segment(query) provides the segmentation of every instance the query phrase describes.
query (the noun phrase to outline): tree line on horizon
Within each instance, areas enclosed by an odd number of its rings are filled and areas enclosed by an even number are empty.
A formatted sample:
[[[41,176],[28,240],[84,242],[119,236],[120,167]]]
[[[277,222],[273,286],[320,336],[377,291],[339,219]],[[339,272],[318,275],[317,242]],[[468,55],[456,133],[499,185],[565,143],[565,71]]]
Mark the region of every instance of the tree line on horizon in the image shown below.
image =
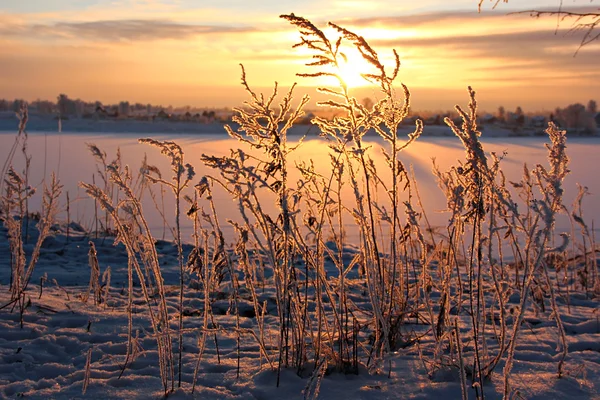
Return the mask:
[[[104,104],[100,101],[87,101],[69,98],[67,94],[60,94],[55,101],[37,99],[31,102],[21,99],[0,99],[0,112],[19,112],[25,103],[29,107],[30,113],[40,115],[52,115],[60,119],[77,118],[134,118],[199,122],[230,121],[232,109],[228,108],[200,108],[189,106],[178,107],[147,104],[124,101],[114,104]],[[504,106],[499,106],[495,113],[483,112],[478,116],[481,124],[500,125],[518,132],[528,127],[532,128],[543,127],[549,122],[553,122],[562,128],[585,134],[595,134],[600,124],[600,117],[596,100],[591,99],[587,103],[587,107],[580,103],[571,104],[563,108],[557,107],[552,111],[534,111],[526,112],[519,106],[513,111],[507,111]],[[444,118],[459,118],[454,112],[439,113],[423,110],[411,112],[406,123],[410,123],[415,119],[421,118],[429,125],[443,125]],[[366,97],[360,102],[367,107],[373,103],[372,99]],[[309,113],[308,117],[299,123],[309,123],[314,113]],[[326,118],[334,115],[318,115]]]
[[[60,94],[55,101],[37,99],[33,101],[29,102],[23,99],[0,99],[0,112],[13,112],[18,113],[25,104],[28,106],[30,113],[41,115],[52,115],[63,118],[68,117],[90,117],[94,114],[114,117],[145,116],[154,116],[163,115],[167,118],[172,115],[183,115],[188,114],[192,116],[196,115],[214,119],[219,110],[229,110],[226,108],[185,106],[181,107],[155,105],[148,103],[131,103],[128,101],[123,101],[113,104],[105,104],[100,101],[87,101],[79,99],[73,99],[65,94]]]

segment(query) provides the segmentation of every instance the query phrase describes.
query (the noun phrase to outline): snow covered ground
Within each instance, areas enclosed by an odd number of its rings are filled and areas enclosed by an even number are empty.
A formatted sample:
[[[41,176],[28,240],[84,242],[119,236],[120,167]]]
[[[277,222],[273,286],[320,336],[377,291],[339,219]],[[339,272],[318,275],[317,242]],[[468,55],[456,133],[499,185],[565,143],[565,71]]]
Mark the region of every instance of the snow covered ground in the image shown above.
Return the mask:
[[[93,238],[85,232],[93,227],[91,203],[77,188],[77,181],[90,181],[96,167],[84,144],[94,142],[109,153],[110,160],[120,146],[125,162],[137,167],[146,150],[152,162],[166,166],[154,156],[153,150],[137,143],[138,134],[29,134],[28,151],[34,155],[31,180],[36,186],[54,170],[74,200],[70,210],[71,223],[68,240],[64,223],[56,226],[53,235],[46,240],[27,293],[28,300],[21,329],[18,308],[10,304],[10,253],[5,229],[0,227],[0,308],[0,358],[0,398],[161,398],[164,394],[160,378],[157,350],[145,304],[138,289],[133,306],[134,345],[132,358],[125,369],[128,331],[127,257],[122,246],[113,246],[113,238]],[[240,359],[238,355],[235,317],[231,315],[226,283],[217,289],[212,306],[217,328],[209,333],[200,366],[195,392],[191,393],[202,328],[203,293],[192,275],[186,285],[184,305],[183,387],[168,396],[172,398],[261,399],[302,398],[304,389],[311,381],[312,367],[300,372],[290,368],[282,370],[280,386],[276,387],[277,373],[269,364],[251,335],[241,334]],[[598,298],[585,293],[574,278],[565,284],[573,290],[561,293],[557,298],[569,348],[564,377],[556,377],[559,357],[557,328],[551,317],[551,307],[527,312],[519,338],[511,381],[520,398],[545,399],[598,398],[600,394],[600,312]],[[388,355],[380,367],[367,369],[362,358],[358,376],[327,370],[320,387],[320,398],[327,399],[461,398],[461,385],[455,359],[441,357],[446,363],[433,366],[427,363],[435,346],[430,336],[424,336],[419,345],[408,343]],[[461,157],[462,150],[455,138],[436,138],[420,140],[406,152],[406,163],[414,166],[426,209],[443,210],[446,204],[430,174],[432,156],[445,166]],[[588,221],[600,219],[600,185],[594,160],[600,150],[599,138],[572,138],[568,142],[572,174],[564,186],[573,188],[576,181],[588,186],[592,195],[585,199],[584,212]],[[544,162],[543,138],[501,138],[486,140],[488,151],[509,152],[503,164],[508,175],[520,176],[523,160],[529,163]],[[177,249],[171,242],[159,240],[157,246],[173,328],[177,327],[178,282]],[[208,133],[202,136],[160,135],[181,142],[189,161],[197,165],[199,153],[225,154],[232,145],[231,140]],[[101,274],[111,267],[110,287],[103,289],[103,300],[98,306],[90,299],[83,302],[90,277],[88,254],[90,240],[95,243]],[[266,346],[272,360],[277,344],[275,290],[268,277],[258,299],[266,304]],[[306,140],[297,158],[326,159],[327,148],[320,140]],[[502,394],[502,361],[483,389],[487,398],[499,398]],[[242,296],[240,328],[256,330],[255,312],[248,297]],[[357,278],[351,291],[357,307],[366,302],[361,281]],[[14,134],[0,134],[0,159],[4,159]],[[421,332],[428,327],[416,322],[405,327],[407,334]],[[225,218],[231,205],[223,194],[218,200]],[[159,219],[151,219],[155,236],[161,238],[162,227]],[[428,216],[442,226],[448,217],[443,212]],[[34,227],[25,251],[30,254],[35,238]],[[567,221],[558,221],[558,230],[571,231]],[[567,204],[575,197],[574,191],[567,191]],[[509,303],[517,307],[519,299],[512,295]],[[84,376],[89,355],[89,380]],[[356,250],[350,245],[344,252],[351,254]],[[475,398],[475,390],[469,389],[469,398]],[[67,213],[64,209],[59,217],[63,222]],[[189,243],[189,225],[184,236]],[[84,381],[88,388],[83,395]]]
[[[44,246],[41,258],[27,293],[30,303],[24,314],[24,327],[20,327],[18,310],[8,306],[0,310],[0,397],[41,399],[56,398],[128,398],[137,399],[160,398],[163,394],[158,365],[156,345],[143,301],[138,291],[133,307],[134,349],[132,360],[121,377],[127,347],[127,261],[123,247],[114,247],[110,239],[95,239],[102,274],[110,265],[112,274],[106,302],[96,306],[90,298],[85,304],[81,297],[88,292],[89,270],[87,256],[89,237],[72,229],[68,243],[62,227]],[[556,325],[549,320],[550,310],[527,315],[517,348],[512,383],[523,399],[582,399],[597,398],[600,391],[600,320],[598,301],[580,292],[560,296],[562,318],[567,334],[569,349],[565,376],[558,380],[556,373],[558,358]],[[276,372],[268,365],[252,337],[242,335],[240,367],[238,371],[234,316],[228,315],[229,303],[226,299],[214,301],[213,306],[217,326],[218,352],[213,337],[209,336],[200,367],[195,394],[191,394],[193,372],[198,352],[198,336],[202,327],[202,292],[192,284],[186,289],[184,319],[185,328],[183,386],[168,398],[263,399],[300,398],[310,378],[310,370],[298,375],[294,369],[282,370],[280,387],[276,387]],[[444,367],[428,373],[419,349],[432,345],[425,340],[418,346],[414,345],[399,349],[388,356],[378,373],[369,373],[363,365],[358,374],[327,373],[321,384],[320,399],[348,399],[461,398],[459,374],[455,368]],[[159,242],[160,259],[167,289],[169,309],[176,310],[178,294],[176,248],[168,242]],[[0,305],[10,303],[7,282],[9,256],[7,244],[3,239],[0,243],[1,267]],[[502,392],[501,367],[484,388],[487,399],[500,398]],[[252,306],[247,300],[242,300],[241,328],[255,328]],[[268,303],[267,323],[275,317],[273,287],[266,286],[259,299]],[[89,382],[85,396],[82,392],[87,355],[91,353]],[[276,332],[267,331],[267,344],[275,345]],[[423,326],[416,324],[405,328],[419,331]],[[48,276],[41,289],[39,285],[41,276]],[[176,328],[175,318],[171,327]]]

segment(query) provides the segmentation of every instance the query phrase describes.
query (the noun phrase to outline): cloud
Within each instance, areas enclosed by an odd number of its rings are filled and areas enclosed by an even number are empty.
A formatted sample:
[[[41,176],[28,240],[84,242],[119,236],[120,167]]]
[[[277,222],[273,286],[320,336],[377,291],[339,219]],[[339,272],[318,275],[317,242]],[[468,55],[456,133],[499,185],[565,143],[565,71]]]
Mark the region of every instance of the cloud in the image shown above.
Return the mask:
[[[503,25],[502,21],[512,23],[516,20],[526,21],[529,26],[537,21],[543,21],[548,19],[543,17],[539,18],[531,18],[529,10],[525,11],[517,11],[509,9],[496,9],[487,11],[477,12],[476,10],[466,11],[453,11],[443,10],[435,12],[400,15],[382,16],[376,17],[347,19],[343,21],[357,27],[369,27],[375,25],[382,24],[392,28],[417,27],[426,25],[437,26],[446,26],[454,23],[456,28],[461,29],[469,28],[469,24],[475,24],[483,26],[488,25],[491,23]],[[597,7],[570,7],[569,11],[581,13],[592,12],[598,12]],[[534,7],[542,11],[555,11],[556,8]],[[567,17],[562,26],[570,27],[569,19]],[[549,19],[550,23],[556,27],[556,17]]]
[[[388,53],[391,47],[399,51],[406,66],[418,65],[421,70],[413,72],[421,76],[443,68],[446,77],[468,77],[468,81],[480,81],[502,85],[540,82],[545,79],[545,85],[591,82],[600,82],[600,71],[597,66],[600,58],[600,45],[592,44],[584,47],[573,57],[581,42],[581,32],[570,32],[571,24],[565,21],[557,31],[555,19],[532,19],[527,15],[508,15],[496,13],[447,12],[401,17],[372,18],[345,21],[341,24],[360,34],[363,30],[367,41],[382,54]],[[375,31],[374,38],[369,37],[369,29],[374,26],[381,31],[397,32],[395,37],[377,36]]]
[[[117,41],[126,40],[131,41],[142,40],[147,41],[151,40],[172,39],[184,39],[195,36],[216,33],[238,33],[252,31],[254,30],[250,28],[225,26],[191,25],[182,24],[168,21],[152,20],[121,20],[117,21],[100,21],[76,23],[62,23],[55,25],[55,29],[67,31],[75,35],[93,39],[113,41]]]
[[[600,48],[591,46],[580,51],[575,59],[573,56],[579,45],[577,38],[550,30],[536,30],[536,31],[512,33],[498,33],[476,36],[463,36],[422,38],[416,37],[397,40],[379,40],[374,43],[375,46],[393,47],[400,49],[415,49],[422,53],[428,52],[433,53],[438,49],[444,49],[448,52],[457,51],[462,55],[467,54],[468,58],[465,62],[473,61],[478,59],[503,60],[500,64],[485,67],[490,70],[502,70],[515,64],[523,71],[536,67],[560,69],[574,69],[579,71],[592,69],[597,70],[597,61],[600,54]]]
[[[28,25],[12,21],[8,21],[0,26],[0,37],[10,37],[22,39],[47,39],[51,37],[67,39],[84,39],[103,42],[138,41],[149,41],[169,39],[182,40],[201,35],[231,33],[242,33],[256,31],[251,27],[245,27],[210,25],[201,25],[185,24],[164,20],[148,20],[128,19],[126,20],[106,20],[83,22],[59,22],[52,24],[40,24]]]

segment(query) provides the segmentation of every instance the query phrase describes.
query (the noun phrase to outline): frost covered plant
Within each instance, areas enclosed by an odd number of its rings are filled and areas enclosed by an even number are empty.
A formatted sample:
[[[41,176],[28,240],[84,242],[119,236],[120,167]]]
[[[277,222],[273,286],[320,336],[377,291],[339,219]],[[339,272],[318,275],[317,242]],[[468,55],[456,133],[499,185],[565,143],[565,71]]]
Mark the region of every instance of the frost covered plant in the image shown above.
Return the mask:
[[[148,164],[147,154],[144,154],[136,187],[138,188],[139,192],[138,197],[142,198],[146,190],[147,189],[155,208],[159,213],[162,219],[163,224],[162,239],[165,240],[166,231],[168,225],[170,230],[173,229],[169,226],[165,208],[165,194],[166,190],[164,185],[160,185],[160,205],[156,194],[152,187],[153,180],[152,180],[147,177],[152,176],[162,180],[162,174],[159,168],[154,165]]]
[[[515,201],[500,167],[502,157],[492,154],[488,158],[479,139],[476,121],[477,106],[474,91],[469,87],[469,113],[456,107],[464,122],[460,130],[450,119],[446,122],[463,143],[466,153],[466,162],[443,173],[434,165],[440,186],[445,191],[451,216],[448,227],[448,257],[445,262],[456,268],[456,284],[461,292],[471,293],[468,299],[470,320],[469,328],[474,350],[471,361],[473,384],[478,396],[483,396],[484,384],[501,360],[505,358],[504,377],[505,398],[511,394],[509,379],[519,334],[532,292],[542,293],[540,288],[534,290],[535,275],[541,273],[549,292],[549,298],[559,333],[561,357],[558,364],[558,375],[562,375],[564,360],[566,356],[566,340],[556,300],[556,294],[548,272],[547,255],[557,251],[564,251],[565,245],[549,251],[553,239],[556,214],[564,209],[562,202],[562,183],[568,172],[568,158],[565,152],[565,132],[560,131],[551,123],[547,130],[551,143],[547,145],[549,168],[538,165],[531,172],[525,165],[522,181],[510,182],[515,189],[519,199]],[[505,246],[510,249],[515,260],[515,277],[508,276],[503,259]],[[461,282],[459,255],[467,242],[467,282]],[[508,296],[518,289],[520,302],[510,322]],[[451,317],[440,310],[439,324]],[[493,317],[496,308],[499,315],[497,327]],[[461,308],[462,296],[452,301]],[[543,306],[544,296],[540,294],[537,299]],[[524,202],[524,207],[519,207],[518,200]],[[523,274],[519,278],[519,268]],[[447,313],[448,307],[442,309]]]
[[[240,149],[231,151],[230,157],[218,157],[203,155],[202,160],[206,165],[220,172],[220,177],[209,177],[211,181],[217,183],[234,196],[245,225],[245,235],[251,235],[255,247],[268,256],[274,272],[274,282],[277,294],[277,306],[279,318],[279,343],[278,370],[284,365],[289,366],[290,349],[296,349],[303,338],[299,334],[305,324],[298,304],[293,298],[298,289],[293,259],[295,245],[292,234],[292,220],[298,200],[293,197],[288,178],[288,160],[290,152],[294,150],[287,145],[287,131],[303,114],[303,108],[308,101],[308,96],[304,96],[297,107],[293,108],[291,103],[294,87],[291,88],[278,104],[278,109],[274,109],[278,90],[277,84],[269,98],[254,92],[247,83],[245,71],[242,65],[242,84],[250,96],[245,108],[236,108],[233,120],[240,125],[236,131],[228,125],[224,127],[230,136],[249,146],[263,155],[257,157]],[[278,215],[272,216],[265,213],[261,198],[266,193],[275,197]],[[294,354],[292,350],[292,364],[297,366],[303,362],[303,356]],[[208,181],[199,186],[203,193],[208,187]]]
[[[1,201],[2,207],[2,221],[8,233],[9,245],[11,252],[11,295],[14,301],[19,295],[23,284],[26,266],[26,262],[21,221],[25,220],[25,199],[31,196],[35,193],[34,189],[26,186],[23,178],[17,172],[10,168],[4,181],[6,186],[6,192],[2,197]]]
[[[116,159],[111,162],[107,159],[107,154],[93,143],[86,143],[88,149],[96,161],[96,171],[103,183],[103,190],[110,195],[112,199],[115,195],[115,189],[114,185],[110,180],[108,167],[110,164],[121,165],[121,156],[120,149],[117,149]],[[104,222],[100,222],[102,226],[102,232],[106,235],[110,235],[110,217],[109,213],[105,211]],[[96,239],[99,233],[98,228],[98,224],[99,220],[97,215],[97,211],[95,209],[95,219],[94,223],[96,224],[95,231]],[[114,200],[118,202],[118,199]],[[95,183],[95,176],[94,181]]]
[[[461,204],[466,206],[466,210],[454,210],[452,221],[457,223],[450,232],[454,240],[463,235],[465,223],[471,225],[471,242],[469,251],[470,257],[467,264],[468,280],[469,304],[475,354],[473,361],[473,381],[477,380],[476,394],[479,398],[479,390],[483,398],[483,388],[484,378],[482,368],[482,331],[481,324],[483,316],[483,250],[482,225],[489,205],[485,202],[488,197],[485,189],[490,173],[486,156],[479,138],[481,134],[478,130],[477,123],[477,105],[474,89],[468,88],[470,100],[467,112],[457,105],[456,109],[463,121],[460,130],[449,117],[445,121],[462,143],[466,153],[466,163],[450,173],[447,180],[458,185],[446,189],[450,199],[449,205],[456,202],[458,192]],[[438,321],[438,327],[448,318],[440,314]]]
[[[399,125],[409,112],[409,91],[404,85],[398,99],[393,86],[399,70],[399,60],[396,52],[393,72],[389,74],[376,53],[363,38],[337,25],[331,25],[340,36],[331,42],[323,32],[306,19],[292,15],[281,16],[301,30],[301,45],[315,51],[314,73],[298,74],[303,77],[336,77],[339,83],[337,90],[324,87],[318,89],[332,98],[319,104],[343,112],[331,121],[316,117],[313,122],[330,143],[332,174],[318,174],[310,162],[297,165],[303,179],[294,183],[288,179],[290,153],[295,149],[287,144],[287,131],[301,115],[308,98],[304,96],[297,107],[291,107],[293,86],[276,105],[277,87],[269,97],[255,93],[248,84],[242,67],[242,84],[251,98],[243,108],[236,109],[234,120],[240,126],[236,129],[226,126],[228,133],[251,150],[232,149],[228,157],[202,156],[203,163],[219,172],[217,176],[210,175],[197,186],[199,195],[209,192],[210,184],[217,184],[231,194],[238,207],[243,224],[233,223],[239,236],[236,255],[246,278],[251,275],[247,266],[265,256],[273,272],[279,322],[278,369],[291,365],[301,374],[308,359],[314,366],[333,365],[340,371],[358,371],[359,326],[368,327],[374,339],[369,353],[375,367],[400,337],[400,326],[408,301],[399,278],[408,274],[407,255],[410,250],[398,205],[401,200],[401,182],[407,179],[406,169],[399,158],[399,153],[420,135],[423,125],[418,121],[415,131],[404,141],[398,135]],[[326,67],[338,67],[345,54],[341,51],[343,43],[357,50],[374,70],[365,72],[365,78],[375,83],[385,96],[370,109],[360,104],[349,94],[348,87],[338,73],[325,71]],[[383,157],[393,175],[391,182],[386,182],[379,177],[362,137],[370,130],[377,132],[388,145]],[[347,277],[360,267],[365,275],[371,310],[367,319],[355,316],[359,311],[349,300],[351,287]],[[361,251],[346,265],[344,250],[344,216],[354,218],[361,230]],[[349,183],[356,204],[342,204],[342,187]],[[332,280],[325,269],[326,257],[333,261],[339,274]],[[270,199],[275,199],[277,214],[270,215],[263,204]],[[377,234],[385,229],[393,239],[390,247],[386,238]],[[383,186],[387,193],[381,202],[375,192]],[[325,230],[331,231],[335,248],[329,244]],[[253,299],[257,321],[261,325],[257,301]],[[246,289],[252,291],[252,280],[245,278]],[[425,254],[425,244],[421,241],[419,254]],[[383,255],[384,250],[391,250],[391,255]],[[298,258],[303,268],[296,267]],[[417,224],[414,212],[411,218]]]
[[[107,307],[110,293],[111,275],[111,268],[112,267],[108,266],[102,275],[102,285],[104,288],[104,300],[103,298],[104,308],[106,308]]]
[[[591,288],[594,294],[600,294],[600,281],[598,278],[597,258],[595,256],[596,245],[593,224],[591,230],[584,219],[582,203],[584,197],[590,194],[587,187],[578,184],[578,193],[573,203],[573,209],[571,217],[580,230],[582,238],[582,252],[584,255],[584,269],[579,272],[579,276],[581,285],[588,293]],[[591,248],[592,257],[588,257]]]
[[[178,259],[180,275],[179,300],[178,333],[178,386],[181,387],[182,371],[183,333],[183,302],[184,280],[184,258],[182,246],[181,227],[181,208],[182,192],[189,184],[195,175],[194,168],[188,163],[184,163],[184,154],[182,148],[174,142],[170,141],[160,141],[149,139],[139,139],[140,143],[145,143],[160,149],[161,153],[171,159],[171,169],[173,173],[171,181],[164,180],[160,175],[156,176],[152,175],[153,169],[147,169],[145,177],[152,182],[161,184],[171,189],[175,197],[175,229],[173,233],[178,251]]]
[[[141,202],[135,194],[132,188],[132,179],[128,166],[122,167],[116,163],[112,163],[107,166],[108,178],[124,196],[116,205],[109,193],[95,185],[81,182],[80,185],[90,197],[94,198],[98,203],[110,216],[117,232],[114,244],[123,244],[126,250],[128,258],[128,285],[129,297],[128,310],[129,320],[127,353],[123,370],[128,366],[134,346],[132,335],[132,319],[133,273],[137,275],[148,310],[158,349],[159,367],[163,388],[166,393],[174,388],[174,365],[169,314],[166,301],[165,290],[155,243],[147,222],[143,215]],[[157,293],[152,290],[155,284]]]
[[[547,144],[549,169],[541,165],[537,165],[533,173],[533,185],[540,191],[539,199],[534,199],[530,206],[535,214],[533,218],[525,247],[526,259],[519,312],[515,321],[510,343],[507,352],[507,358],[504,370],[504,397],[508,397],[510,393],[509,375],[513,365],[514,354],[519,330],[526,308],[534,275],[541,269],[549,284],[550,296],[553,312],[553,317],[559,331],[561,357],[558,364],[558,375],[562,377],[564,363],[567,353],[567,346],[565,334],[556,302],[556,295],[550,283],[545,258],[549,245],[553,239],[555,216],[564,209],[562,198],[563,193],[562,182],[569,172],[568,167],[569,159],[566,153],[566,131],[560,131],[554,124],[550,123],[546,132],[551,140],[551,144]]]
[[[25,184],[25,179],[10,167],[4,180],[5,186],[5,192],[0,199],[0,218],[8,232],[9,247],[11,252],[11,300],[19,304],[21,328],[23,324],[23,314],[26,307],[25,294],[40,254],[43,241],[50,235],[50,228],[54,222],[58,211],[58,201],[62,187],[52,173],[50,185],[44,184],[42,200],[42,209],[37,226],[39,235],[28,258],[25,250],[23,240],[22,221],[29,224],[29,218],[26,214],[26,208],[25,204],[28,198],[34,194],[35,190]]]
[[[96,248],[94,242],[90,241],[89,242],[88,261],[90,268],[90,281],[88,286],[88,290],[82,295],[83,302],[87,302],[90,292],[92,293],[95,306],[99,304],[101,300],[100,273],[100,269],[97,254]]]
[[[89,386],[89,385],[91,378],[91,364],[92,352],[93,348],[89,348],[87,353],[84,371],[84,374],[82,388],[82,393],[84,396],[86,392]]]
[[[28,108],[26,103],[21,105],[18,115],[19,121],[18,132],[12,145],[10,149],[7,157],[3,164],[2,169],[0,172],[0,194],[4,194],[4,179],[12,165],[13,159],[21,141],[23,141],[23,147],[25,147],[25,143],[27,139],[27,135],[26,128],[29,117]]]
[[[375,336],[374,355],[381,357],[384,350],[389,351],[395,335],[391,326],[397,326],[400,309],[406,306],[406,298],[402,299],[398,275],[403,276],[401,256],[401,216],[398,208],[401,193],[400,182],[407,175],[398,154],[420,136],[423,128],[421,121],[417,121],[415,131],[409,134],[407,140],[400,139],[398,135],[399,126],[408,114],[410,106],[410,94],[407,87],[401,83],[401,95],[397,96],[394,86],[400,69],[399,57],[395,49],[393,53],[395,62],[391,74],[380,60],[380,56],[362,36],[333,23],[328,23],[339,35],[336,40],[331,40],[309,20],[292,14],[280,16],[300,29],[301,40],[293,47],[305,47],[313,52],[313,61],[307,64],[314,72],[302,73],[297,76],[312,78],[333,77],[338,83],[337,89],[321,87],[317,89],[332,98],[317,104],[343,112],[331,120],[316,117],[312,122],[321,130],[321,135],[331,140],[333,171],[340,171],[339,175],[332,174],[323,190],[330,194],[334,180],[341,184],[343,179],[348,179],[356,201],[352,215],[361,230],[361,248],[369,295],[373,308],[373,324]],[[347,60],[346,49],[358,52],[369,68],[362,73],[363,78],[378,87],[383,97],[370,109],[359,103],[351,95],[347,84],[342,77],[343,65]],[[374,130],[388,145],[383,154],[392,176],[391,182],[383,182],[375,169],[374,164],[363,141],[363,136],[370,130]],[[381,257],[385,239],[376,236],[381,230],[380,220],[388,223],[391,242],[389,257]],[[389,213],[384,204],[377,200],[376,192],[379,184],[386,189]],[[317,226],[323,226],[326,207],[322,206],[316,221]],[[345,301],[340,301],[340,318],[348,319],[348,311],[345,307]],[[340,297],[344,300],[345,292],[344,273],[340,273]],[[317,254],[320,254],[321,236],[317,235]],[[347,351],[339,345],[340,357]],[[336,210],[341,217],[342,207]],[[343,243],[338,242],[339,249]]]

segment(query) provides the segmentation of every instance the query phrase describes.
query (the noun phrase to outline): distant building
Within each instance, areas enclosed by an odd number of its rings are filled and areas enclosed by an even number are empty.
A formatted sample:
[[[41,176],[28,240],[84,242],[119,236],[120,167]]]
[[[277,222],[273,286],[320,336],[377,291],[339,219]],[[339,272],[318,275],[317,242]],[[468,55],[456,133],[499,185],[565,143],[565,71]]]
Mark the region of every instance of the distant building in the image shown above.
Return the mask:
[[[488,125],[486,124],[492,125],[490,124],[495,124],[498,122],[498,118],[497,117],[493,115],[488,113],[480,117],[480,123],[484,124]]]
[[[530,120],[531,125],[536,128],[546,128],[547,126],[547,121],[546,117],[542,116],[532,116]]]

